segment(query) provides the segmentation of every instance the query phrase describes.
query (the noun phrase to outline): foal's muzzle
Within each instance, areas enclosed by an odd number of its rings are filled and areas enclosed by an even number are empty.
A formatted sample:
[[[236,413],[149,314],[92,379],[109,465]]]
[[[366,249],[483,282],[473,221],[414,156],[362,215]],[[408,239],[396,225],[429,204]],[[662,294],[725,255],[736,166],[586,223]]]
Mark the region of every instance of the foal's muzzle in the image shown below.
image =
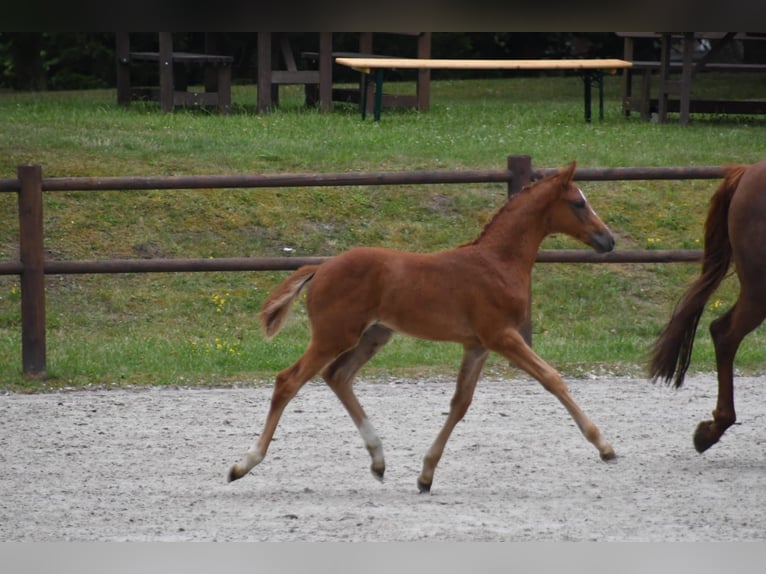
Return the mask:
[[[599,253],[611,252],[615,246],[615,240],[611,233],[607,231],[599,231],[591,235],[590,245]]]

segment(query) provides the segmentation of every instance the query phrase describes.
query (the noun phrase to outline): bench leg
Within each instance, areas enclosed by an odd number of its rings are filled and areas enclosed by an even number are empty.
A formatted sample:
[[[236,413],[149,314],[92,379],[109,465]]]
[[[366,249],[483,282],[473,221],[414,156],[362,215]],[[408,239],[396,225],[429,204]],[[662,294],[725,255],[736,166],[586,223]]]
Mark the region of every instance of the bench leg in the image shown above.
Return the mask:
[[[646,69],[643,75],[643,81],[641,94],[640,115],[641,119],[646,121],[650,120],[651,112],[651,92],[652,72],[650,69]]]
[[[599,117],[600,121],[604,121],[604,103],[603,105],[604,97],[604,83],[603,81],[604,75],[602,70],[597,70],[597,76],[599,95]]]
[[[360,104],[361,119],[365,120],[366,116],[367,100],[369,77],[370,74],[364,73],[362,77],[362,82],[360,98]]]
[[[585,70],[582,74],[582,77],[584,85],[584,114],[586,123],[591,123],[591,101],[592,77],[590,71]]]
[[[374,117],[374,121],[379,122],[380,120],[382,104],[383,92],[383,68],[376,70],[376,87],[375,98]]]
[[[217,73],[217,97],[219,112],[227,114],[231,111],[231,66],[219,66]]]
[[[379,122],[380,120],[382,105],[383,83],[383,69],[378,69],[374,71],[375,75],[374,114],[374,121]],[[372,73],[371,71],[370,74],[365,73],[363,76],[360,103],[362,121],[366,118],[367,98],[369,81],[369,77]]]
[[[582,70],[582,76],[584,87],[584,114],[586,123],[590,123],[592,118],[592,95],[593,81],[595,80],[598,90],[599,112],[599,120],[603,121],[604,117],[603,94],[604,96],[603,79],[603,70]]]

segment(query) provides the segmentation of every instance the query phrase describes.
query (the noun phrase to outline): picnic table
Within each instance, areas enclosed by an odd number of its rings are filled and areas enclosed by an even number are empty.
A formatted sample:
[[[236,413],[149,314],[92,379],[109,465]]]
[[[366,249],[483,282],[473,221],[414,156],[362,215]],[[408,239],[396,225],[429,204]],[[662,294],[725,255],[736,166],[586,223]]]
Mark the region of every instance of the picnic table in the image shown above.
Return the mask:
[[[678,112],[680,125],[687,125],[691,112],[703,113],[766,114],[766,100],[722,99],[715,100],[692,97],[692,82],[695,74],[704,71],[743,72],[766,72],[766,63],[715,62],[716,57],[735,41],[766,41],[766,35],[740,32],[616,32],[624,41],[624,59],[632,61],[633,66],[625,71],[623,83],[623,109],[626,116],[633,111],[639,111],[643,119],[650,119],[652,110],[656,110],[658,122],[666,122],[668,112]],[[660,41],[660,58],[655,61],[638,61],[633,59],[635,43],[639,40]],[[634,96],[632,81],[634,72],[641,72],[643,81],[640,93]],[[697,43],[704,40],[710,41],[711,48],[697,58],[694,51]],[[655,72],[659,78],[657,98],[651,96],[652,76]],[[671,47],[674,41],[680,44],[681,60],[673,60]]]
[[[359,52],[333,52],[333,32],[319,32],[319,51],[303,51],[298,58],[294,52],[288,33],[258,32],[258,113],[268,113],[279,101],[279,86],[287,84],[301,84],[305,86],[305,103],[310,106],[318,104],[320,111],[331,112],[333,101],[359,101],[363,80],[357,88],[333,88],[333,60],[339,56],[352,56],[377,57],[373,50],[374,36],[385,34],[410,37],[414,40],[417,57],[421,58],[430,56],[431,32],[364,32],[359,34]],[[421,110],[428,109],[430,75],[428,71],[420,71],[417,80],[417,96],[387,95],[383,99],[389,105],[400,107],[414,106]]]
[[[584,82],[584,113],[586,122],[591,122],[591,109],[592,87],[594,80],[598,88],[599,106],[599,119],[603,121],[603,76],[605,71],[615,73],[619,69],[631,68],[632,62],[619,59],[458,59],[359,57],[335,57],[336,63],[365,73],[365,77],[375,74],[375,90],[374,121],[380,121],[381,107],[380,96],[383,92],[384,74],[385,70],[402,69],[433,70],[438,69],[467,70],[574,70],[579,72]],[[362,101],[366,101],[367,80],[363,84],[363,93]],[[366,106],[361,106],[362,120],[366,115]]]
[[[233,62],[233,57],[213,53],[217,37],[212,33],[206,34],[206,53],[196,53],[175,51],[173,47],[173,32],[158,32],[158,49],[154,51],[130,51],[130,32],[118,32],[114,35],[116,39],[117,81],[117,102],[125,107],[135,100],[153,100],[158,101],[163,112],[171,112],[177,106],[200,107],[216,107],[223,113],[229,113],[231,104],[231,69]],[[176,77],[175,68],[179,65],[192,65],[201,67],[206,71],[205,91],[189,91],[187,86]],[[158,86],[134,86],[131,81],[131,68],[143,62],[158,68]]]

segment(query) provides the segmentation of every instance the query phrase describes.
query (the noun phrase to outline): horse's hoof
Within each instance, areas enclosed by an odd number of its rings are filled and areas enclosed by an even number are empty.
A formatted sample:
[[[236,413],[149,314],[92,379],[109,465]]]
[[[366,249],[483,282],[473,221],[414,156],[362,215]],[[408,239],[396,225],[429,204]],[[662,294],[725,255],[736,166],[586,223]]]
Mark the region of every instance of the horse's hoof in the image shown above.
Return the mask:
[[[616,459],[616,454],[613,449],[610,447],[604,451],[600,452],[600,457],[604,462],[612,461]]]
[[[384,478],[385,466],[378,468],[371,466],[371,472],[374,477],[380,482],[383,482]]]
[[[227,477],[227,482],[230,483],[243,477],[245,473],[241,473],[238,468],[237,465],[233,465],[229,470]]]
[[[417,483],[418,490],[420,494],[426,494],[430,493],[431,487],[431,483],[427,484],[422,481],[418,478]]]
[[[694,447],[698,453],[702,453],[708,449],[717,442],[719,437],[715,437],[712,427],[715,421],[703,421],[699,423],[693,437]]]

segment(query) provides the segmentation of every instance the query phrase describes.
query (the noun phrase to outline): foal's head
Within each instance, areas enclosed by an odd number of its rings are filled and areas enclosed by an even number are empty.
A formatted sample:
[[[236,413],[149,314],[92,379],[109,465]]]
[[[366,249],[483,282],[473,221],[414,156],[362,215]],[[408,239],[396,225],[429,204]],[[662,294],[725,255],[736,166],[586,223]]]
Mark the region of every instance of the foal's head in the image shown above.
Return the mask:
[[[590,206],[580,188],[572,182],[576,165],[574,161],[567,167],[562,169],[555,175],[539,183],[549,185],[551,195],[548,214],[548,233],[563,233],[581,241],[600,253],[611,251],[614,247],[615,241],[610,230],[593,210]]]

